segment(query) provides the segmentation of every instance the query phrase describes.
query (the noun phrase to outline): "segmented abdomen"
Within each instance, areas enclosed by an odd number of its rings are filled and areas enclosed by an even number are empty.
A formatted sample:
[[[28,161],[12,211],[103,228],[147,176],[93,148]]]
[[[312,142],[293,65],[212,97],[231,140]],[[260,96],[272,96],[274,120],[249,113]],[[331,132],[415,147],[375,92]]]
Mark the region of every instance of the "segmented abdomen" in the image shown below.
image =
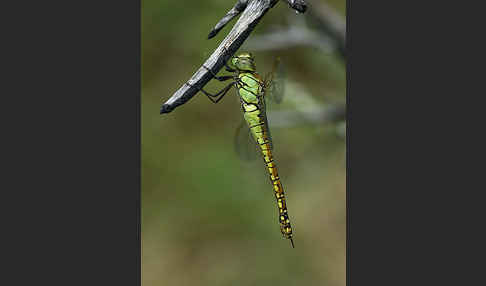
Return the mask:
[[[263,158],[270,175],[270,179],[272,183],[276,199],[279,212],[279,218],[280,228],[283,236],[289,239],[292,237],[292,229],[291,227],[287,209],[285,197],[282,185],[277,171],[277,167],[274,161],[269,143],[265,143],[262,145],[260,145],[263,154]]]
[[[254,81],[258,83],[260,79],[251,75],[240,75],[240,77],[247,85],[239,88],[239,91],[244,117],[251,131],[253,137],[260,147],[266,167],[269,173],[277,203],[279,214],[280,229],[284,237],[290,239],[292,238],[292,230],[288,214],[284,192],[277,170],[277,167],[273,158],[271,143],[271,139],[269,137],[268,127],[265,121],[263,111],[259,108],[260,104],[259,100],[265,100],[260,96],[262,93],[261,86],[252,84]]]

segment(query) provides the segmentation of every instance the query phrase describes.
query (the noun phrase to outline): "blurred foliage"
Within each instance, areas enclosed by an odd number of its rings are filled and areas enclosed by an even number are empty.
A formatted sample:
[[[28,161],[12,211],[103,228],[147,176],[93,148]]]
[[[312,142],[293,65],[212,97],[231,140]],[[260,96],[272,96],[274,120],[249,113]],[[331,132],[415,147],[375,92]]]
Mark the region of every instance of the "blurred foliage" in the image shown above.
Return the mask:
[[[242,117],[238,100],[233,90],[218,104],[213,104],[201,93],[169,114],[159,115],[159,108],[201,65],[232,27],[234,20],[212,40],[207,40],[207,34],[215,24],[233,5],[234,1],[213,0],[195,1],[142,0],[142,276],[142,285],[273,285],[280,283],[287,285],[345,285],[346,222],[345,183],[345,142],[338,134],[342,134],[343,124],[300,125],[295,127],[272,129],[276,160],[287,197],[296,248],[292,249],[288,240],[282,238],[279,230],[276,205],[269,179],[260,158],[253,162],[242,161],[236,155],[233,144],[234,133]],[[326,104],[345,101],[345,66],[337,53],[327,54],[307,46],[270,52],[255,53],[258,70],[263,74],[270,70],[275,57],[280,56],[286,65],[288,80],[301,88],[289,89],[283,100],[302,99],[306,93],[317,103]],[[296,15],[282,2],[267,13],[253,33],[264,33],[274,25],[285,25],[288,13],[303,18],[305,14]],[[325,1],[345,15],[345,0]],[[211,91],[219,90],[225,85],[214,80],[205,87]]]

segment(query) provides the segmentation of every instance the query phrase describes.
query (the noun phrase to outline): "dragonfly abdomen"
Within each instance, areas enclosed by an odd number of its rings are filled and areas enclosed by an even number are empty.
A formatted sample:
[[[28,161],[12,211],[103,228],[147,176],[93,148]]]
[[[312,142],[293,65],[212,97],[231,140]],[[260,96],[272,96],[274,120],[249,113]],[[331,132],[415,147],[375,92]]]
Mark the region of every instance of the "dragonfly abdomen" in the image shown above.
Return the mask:
[[[292,237],[292,230],[288,214],[284,192],[278,173],[276,164],[273,158],[271,143],[271,141],[268,135],[268,127],[263,118],[261,112],[256,105],[243,103],[244,115],[245,119],[256,142],[260,147],[263,157],[264,162],[269,173],[269,176],[273,186],[274,193],[276,198],[279,215],[279,222],[282,235],[286,238],[291,239]]]
[[[275,196],[277,201],[277,205],[279,213],[279,218],[280,228],[283,236],[291,240],[292,234],[292,229],[291,227],[287,209],[285,196],[283,188],[278,174],[277,167],[272,154],[270,143],[266,143],[260,146],[262,151],[264,161],[269,172],[269,176],[273,186]]]
[[[265,111],[262,107],[264,104],[264,99],[262,95],[264,91],[263,83],[259,76],[255,73],[240,73],[239,76],[240,81],[238,90],[242,105],[243,114],[253,137],[255,141],[260,147],[266,167],[269,173],[277,203],[279,215],[279,221],[281,233],[285,238],[290,239],[293,246],[292,237],[292,230],[288,214],[284,192],[280,179],[278,175],[276,163],[274,161],[272,151],[271,139],[269,135],[269,128],[265,119],[266,117]]]

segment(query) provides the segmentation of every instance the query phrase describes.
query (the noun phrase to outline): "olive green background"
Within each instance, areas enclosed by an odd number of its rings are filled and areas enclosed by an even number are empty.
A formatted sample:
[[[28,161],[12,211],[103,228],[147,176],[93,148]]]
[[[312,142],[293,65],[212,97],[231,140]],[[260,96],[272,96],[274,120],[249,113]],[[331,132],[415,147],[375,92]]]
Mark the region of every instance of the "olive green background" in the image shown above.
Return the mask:
[[[283,238],[279,229],[276,204],[269,179],[261,157],[250,163],[237,158],[234,146],[234,133],[242,118],[238,99],[231,90],[219,104],[213,104],[201,93],[169,114],[159,115],[160,106],[197,70],[230,30],[235,19],[214,38],[208,41],[207,35],[214,25],[233,5],[234,1],[213,0],[195,1],[142,0],[142,282],[142,286],[170,285],[346,285],[346,200],[345,139],[339,135],[342,125],[327,123],[317,124],[303,123],[271,129],[275,148],[274,154],[286,195],[296,248],[292,249],[289,241]],[[279,55],[286,66],[288,85],[282,107],[290,108],[307,103],[320,106],[345,102],[345,65],[337,52],[326,52],[315,48],[303,46],[263,52],[253,51],[260,74],[270,71],[274,58]],[[266,33],[275,25],[287,26],[289,17],[305,17],[305,13],[297,15],[282,1],[268,12],[250,36]],[[345,16],[345,0],[325,1]],[[206,90],[216,91],[224,87],[224,83],[213,81],[206,86]]]

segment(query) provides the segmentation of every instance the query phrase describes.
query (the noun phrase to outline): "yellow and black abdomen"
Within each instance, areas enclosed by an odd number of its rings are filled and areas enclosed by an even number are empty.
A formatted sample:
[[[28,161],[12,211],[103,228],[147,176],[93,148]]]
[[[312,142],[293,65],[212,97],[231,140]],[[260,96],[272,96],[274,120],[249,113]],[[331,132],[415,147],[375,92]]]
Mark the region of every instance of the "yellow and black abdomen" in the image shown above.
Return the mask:
[[[273,158],[271,140],[265,118],[266,114],[264,114],[265,110],[262,109],[263,103],[259,100],[264,100],[263,95],[263,85],[261,80],[257,74],[249,73],[242,73],[238,75],[242,83],[241,83],[238,89],[245,120],[255,141],[259,146],[263,155],[263,159],[269,174],[273,187],[277,203],[279,214],[279,222],[281,231],[284,237],[290,239],[292,238],[292,230],[288,214],[285,197],[282,185],[277,171],[277,167]]]

